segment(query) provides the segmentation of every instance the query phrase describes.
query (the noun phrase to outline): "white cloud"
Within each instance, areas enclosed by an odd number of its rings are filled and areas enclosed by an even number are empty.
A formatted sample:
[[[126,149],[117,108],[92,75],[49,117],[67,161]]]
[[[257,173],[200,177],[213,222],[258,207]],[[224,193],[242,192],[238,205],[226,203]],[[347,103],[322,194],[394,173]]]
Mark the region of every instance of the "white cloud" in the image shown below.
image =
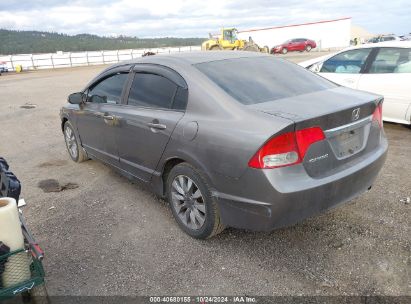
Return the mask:
[[[358,1],[354,0],[338,1],[312,0],[305,2],[294,0],[283,1],[273,0],[230,0],[226,1],[220,0],[195,1],[185,0],[147,0],[143,1],[123,0],[110,0],[70,1],[63,3],[56,0],[31,1],[2,0],[0,6],[0,28],[24,30],[42,30],[60,32],[71,34],[88,33],[103,35],[118,34],[146,37],[173,36],[178,37],[206,37],[209,32],[216,32],[220,26],[234,26],[240,29],[257,28],[262,27],[314,21],[333,18],[346,17],[353,17],[353,23],[364,27],[372,32],[394,32],[401,34],[411,31],[411,9],[406,0],[395,0],[381,3],[370,0]]]

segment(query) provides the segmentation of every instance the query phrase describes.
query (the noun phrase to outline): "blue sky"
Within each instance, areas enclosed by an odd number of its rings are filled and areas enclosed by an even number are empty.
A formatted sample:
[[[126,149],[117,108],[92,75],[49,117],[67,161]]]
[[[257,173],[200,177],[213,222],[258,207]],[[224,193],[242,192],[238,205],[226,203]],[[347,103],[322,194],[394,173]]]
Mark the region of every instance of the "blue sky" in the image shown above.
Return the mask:
[[[69,34],[88,33],[103,35],[128,35],[142,37],[162,37],[166,36],[181,37],[206,37],[209,32],[217,32],[221,26],[231,27],[235,25],[239,30],[317,21],[345,17],[352,17],[352,23],[360,26],[372,33],[394,33],[399,35],[411,32],[411,6],[409,0],[374,1],[368,0],[356,0],[336,1],[314,0],[307,1],[285,0],[280,1],[274,0],[208,0],[204,1],[182,0],[147,0],[143,1],[135,0],[109,0],[69,1],[46,0],[42,1],[0,0],[0,28],[19,30],[35,30],[61,32]]]

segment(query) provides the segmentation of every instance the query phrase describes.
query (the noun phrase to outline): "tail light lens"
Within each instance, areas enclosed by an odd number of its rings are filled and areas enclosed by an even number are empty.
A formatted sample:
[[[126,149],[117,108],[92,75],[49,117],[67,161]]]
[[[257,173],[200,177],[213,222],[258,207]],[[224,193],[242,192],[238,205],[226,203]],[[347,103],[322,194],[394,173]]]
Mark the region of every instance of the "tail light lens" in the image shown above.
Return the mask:
[[[300,153],[301,159],[303,159],[310,145],[318,141],[325,139],[324,133],[320,127],[311,127],[313,128],[309,128],[301,130],[296,131],[296,138]]]
[[[373,120],[377,121],[381,129],[383,127],[382,112],[382,102],[380,102],[377,106],[373,114]]]
[[[265,143],[249,161],[248,165],[253,168],[265,169],[270,168],[275,168],[293,165],[301,163],[310,145],[325,138],[323,131],[318,127],[313,127],[293,132],[285,133],[270,139],[269,141]]]

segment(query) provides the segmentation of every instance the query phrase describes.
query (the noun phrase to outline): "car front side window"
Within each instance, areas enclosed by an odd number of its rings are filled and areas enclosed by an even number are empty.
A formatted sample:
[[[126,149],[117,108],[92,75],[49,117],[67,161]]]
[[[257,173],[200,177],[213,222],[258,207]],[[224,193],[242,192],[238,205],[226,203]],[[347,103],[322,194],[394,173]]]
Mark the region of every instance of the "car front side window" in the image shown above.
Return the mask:
[[[378,53],[370,68],[369,73],[375,74],[384,73],[411,73],[411,48],[381,48]]]
[[[364,65],[372,49],[356,49],[354,50],[350,50],[336,55],[325,61],[322,66],[320,72],[323,73],[346,73],[355,74],[359,74]]]
[[[123,88],[128,76],[128,73],[117,73],[117,74],[110,76],[106,78],[89,89],[87,101],[94,103],[100,103],[119,104],[121,100],[121,96]]]

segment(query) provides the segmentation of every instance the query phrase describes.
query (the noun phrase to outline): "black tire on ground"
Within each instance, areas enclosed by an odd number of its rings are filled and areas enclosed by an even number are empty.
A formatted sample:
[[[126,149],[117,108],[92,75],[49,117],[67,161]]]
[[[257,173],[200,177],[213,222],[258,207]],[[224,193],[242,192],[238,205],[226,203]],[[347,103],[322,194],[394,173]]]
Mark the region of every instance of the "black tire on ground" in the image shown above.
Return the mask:
[[[258,46],[256,45],[247,45],[243,50],[245,51],[258,52],[260,51]]]
[[[63,133],[66,145],[67,150],[72,160],[79,163],[86,161],[88,158],[87,154],[81,146],[77,137],[74,131],[74,129],[72,125],[69,121],[66,121],[63,128]],[[72,133],[72,136],[68,135]],[[69,139],[70,136],[70,141]]]
[[[210,50],[215,51],[223,50],[223,48],[219,45],[212,45],[214,46],[210,47]]]
[[[310,45],[307,45],[305,49],[307,52],[310,52],[312,48]]]
[[[166,191],[167,199],[175,219],[182,230],[192,237],[199,239],[205,239],[210,238],[222,232],[225,228],[222,222],[221,222],[219,209],[216,201],[214,197],[212,197],[210,187],[203,175],[191,165],[187,163],[180,163],[173,168],[168,175],[166,183]],[[174,187],[173,182],[178,181],[180,177],[188,178],[192,181],[194,186],[200,191],[201,199],[202,203],[204,204],[205,210],[202,214],[205,219],[201,227],[197,229],[194,229],[184,222],[180,217],[185,217],[188,213],[190,216],[190,211],[189,207],[184,207],[189,204],[184,201],[185,206],[180,208],[178,212],[172,196],[178,194],[175,190],[178,189]],[[194,197],[196,192],[193,189],[190,196],[190,191],[187,191],[186,198],[189,200],[188,196]]]
[[[287,54],[288,50],[287,48],[283,48],[281,52],[283,53],[281,54]]]

